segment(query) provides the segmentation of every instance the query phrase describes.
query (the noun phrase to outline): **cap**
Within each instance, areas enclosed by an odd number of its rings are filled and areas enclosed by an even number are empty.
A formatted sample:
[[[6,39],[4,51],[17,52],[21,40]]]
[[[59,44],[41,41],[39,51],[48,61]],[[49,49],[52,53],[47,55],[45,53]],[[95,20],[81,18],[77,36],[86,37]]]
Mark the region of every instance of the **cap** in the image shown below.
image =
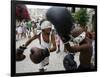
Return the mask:
[[[41,27],[41,29],[52,28],[52,26],[51,22],[47,21],[43,21],[45,22],[42,22]]]

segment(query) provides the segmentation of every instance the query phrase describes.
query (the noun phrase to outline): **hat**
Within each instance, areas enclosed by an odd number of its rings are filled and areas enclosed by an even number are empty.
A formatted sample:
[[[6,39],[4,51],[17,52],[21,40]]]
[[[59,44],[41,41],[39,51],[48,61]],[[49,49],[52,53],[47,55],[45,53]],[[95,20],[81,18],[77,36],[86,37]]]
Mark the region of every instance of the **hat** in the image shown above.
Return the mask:
[[[43,23],[42,21],[41,28],[41,29],[52,28],[52,24],[48,21],[44,21]]]

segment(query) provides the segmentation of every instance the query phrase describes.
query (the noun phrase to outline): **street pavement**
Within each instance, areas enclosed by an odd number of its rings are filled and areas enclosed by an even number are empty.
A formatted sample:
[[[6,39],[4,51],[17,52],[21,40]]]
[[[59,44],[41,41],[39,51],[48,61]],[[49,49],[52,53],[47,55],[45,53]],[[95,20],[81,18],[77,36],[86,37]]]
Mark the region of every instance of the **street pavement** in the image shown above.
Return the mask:
[[[23,61],[16,62],[16,73],[22,73],[35,72],[39,72],[39,65],[37,64],[35,64],[31,61],[29,56],[31,47],[35,46],[33,47],[35,47],[39,46],[39,42],[37,38],[36,40],[32,41],[32,42],[27,48],[24,52],[24,53],[26,57]],[[60,46],[62,47],[60,47],[61,51],[57,54],[56,51],[50,53],[49,61],[49,65],[47,66],[47,70],[45,71],[60,71],[65,70],[63,66],[63,59],[64,57],[67,53],[62,50],[64,50],[64,46],[62,42]],[[28,39],[29,38],[25,38],[21,39],[17,41],[16,42],[16,48],[17,48],[21,45],[25,43]],[[75,60],[77,63],[77,67],[79,64],[79,54],[78,52],[75,56]]]

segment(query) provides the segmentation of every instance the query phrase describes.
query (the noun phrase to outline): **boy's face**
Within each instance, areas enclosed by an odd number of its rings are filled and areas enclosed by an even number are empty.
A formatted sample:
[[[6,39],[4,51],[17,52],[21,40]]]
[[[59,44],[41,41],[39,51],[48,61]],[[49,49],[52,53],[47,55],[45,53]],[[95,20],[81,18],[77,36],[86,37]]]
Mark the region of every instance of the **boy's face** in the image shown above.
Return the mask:
[[[51,30],[51,28],[45,28],[47,29],[43,29],[43,32],[47,34],[50,34]]]

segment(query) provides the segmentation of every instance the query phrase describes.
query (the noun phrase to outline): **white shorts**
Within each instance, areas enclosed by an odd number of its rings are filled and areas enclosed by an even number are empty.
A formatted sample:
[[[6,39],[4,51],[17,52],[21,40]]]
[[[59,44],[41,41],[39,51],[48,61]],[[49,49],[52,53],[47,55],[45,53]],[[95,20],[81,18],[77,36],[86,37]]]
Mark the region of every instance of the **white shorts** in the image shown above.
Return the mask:
[[[49,57],[47,57],[40,63],[39,64],[39,69],[44,68],[49,62]]]

